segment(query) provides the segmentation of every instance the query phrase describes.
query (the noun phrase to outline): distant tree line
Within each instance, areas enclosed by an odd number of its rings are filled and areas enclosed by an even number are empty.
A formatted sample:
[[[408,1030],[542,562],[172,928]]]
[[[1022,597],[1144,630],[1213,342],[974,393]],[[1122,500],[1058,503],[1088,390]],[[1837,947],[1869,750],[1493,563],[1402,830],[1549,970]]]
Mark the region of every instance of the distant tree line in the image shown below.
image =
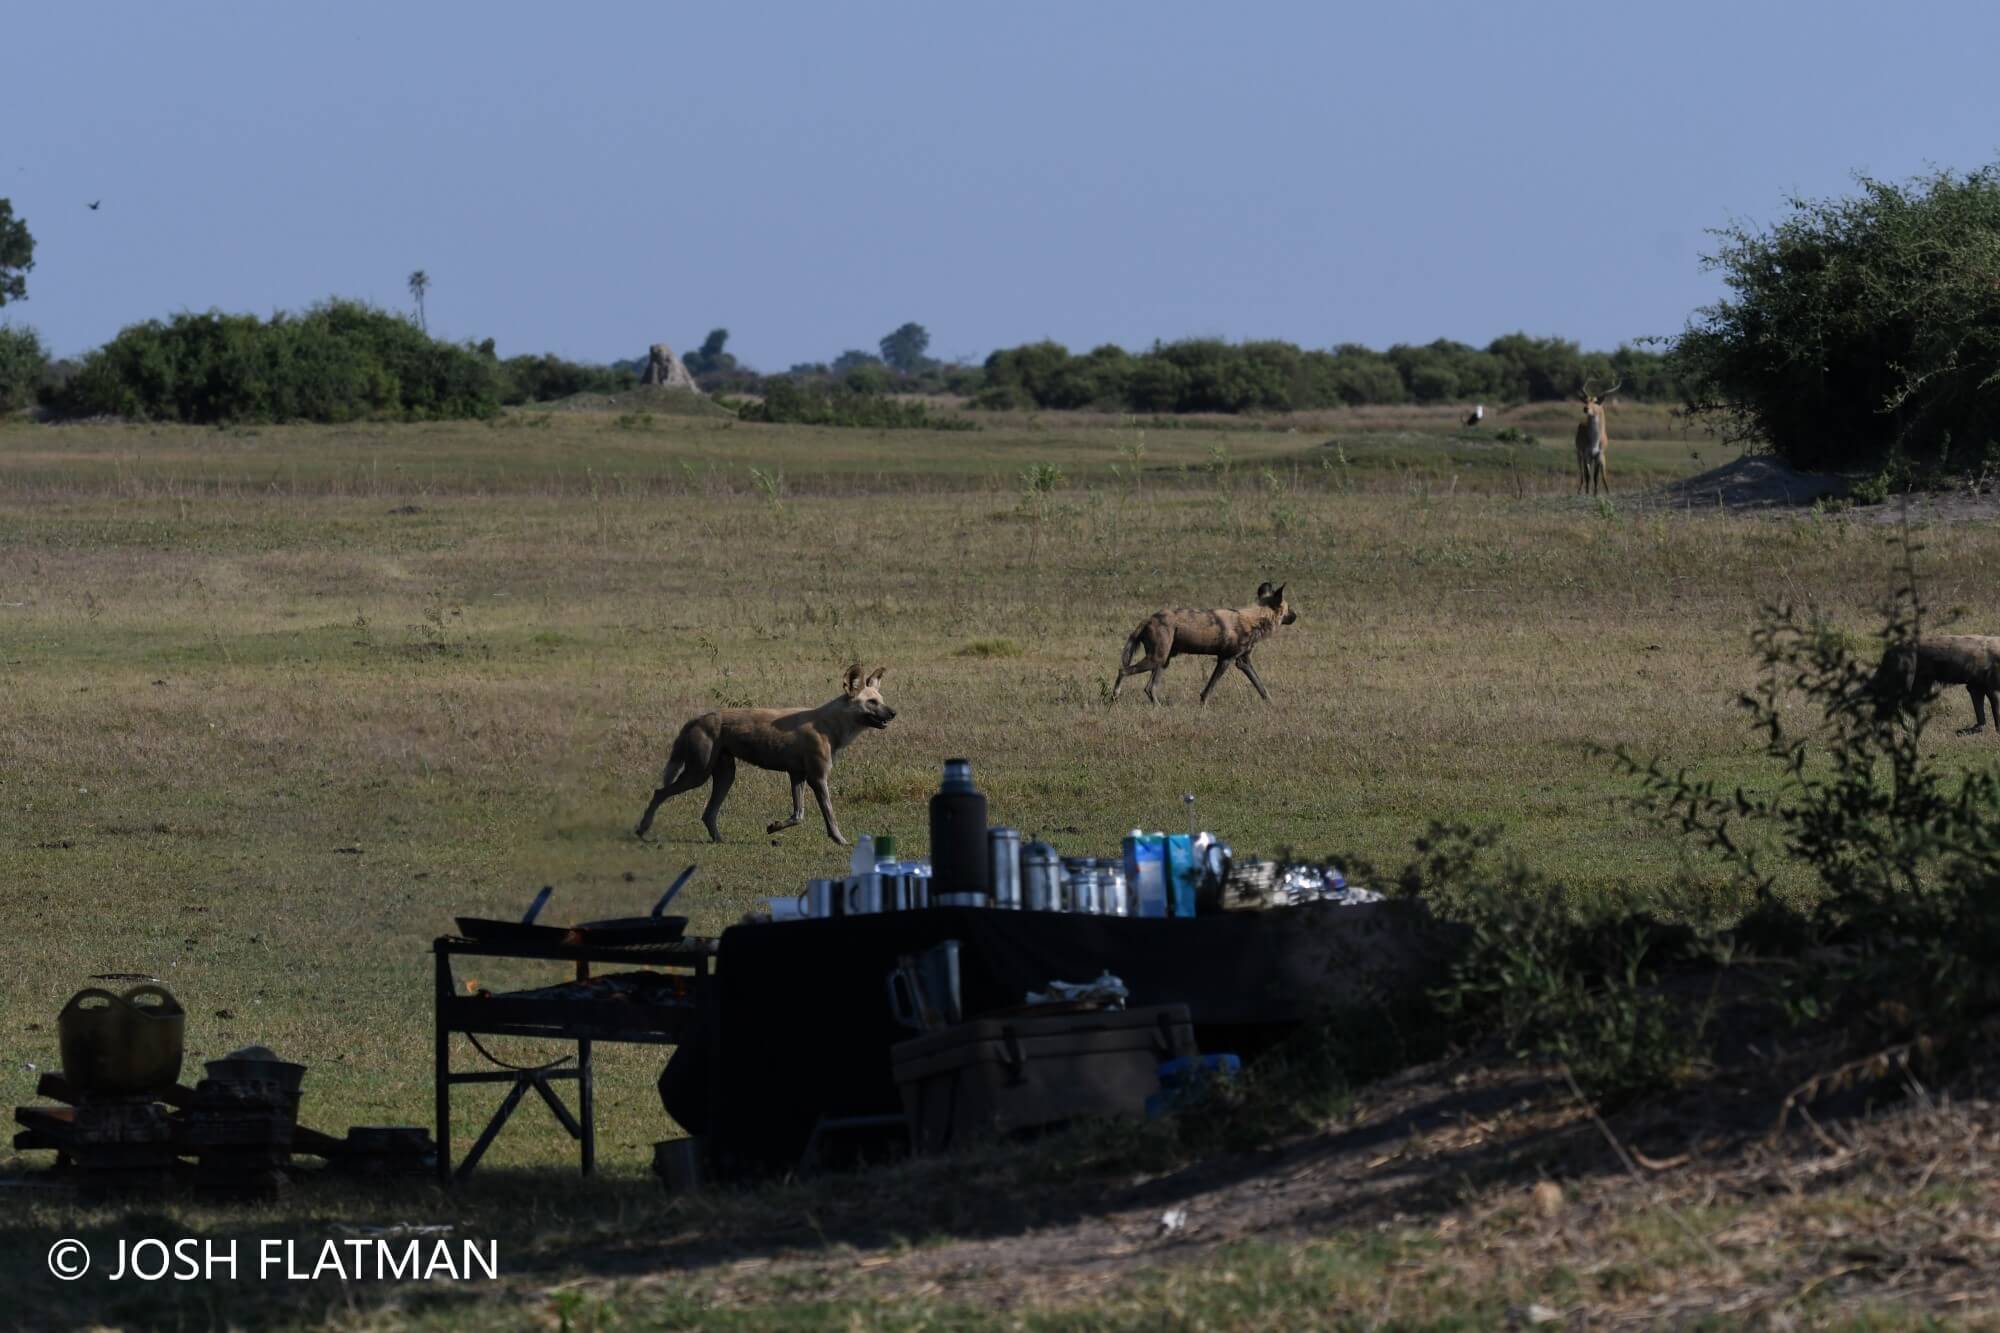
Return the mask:
[[[1601,389],[1622,378],[1624,396],[1643,400],[1675,398],[1677,389],[1665,356],[1626,345],[1611,353],[1585,353],[1572,341],[1516,333],[1495,339],[1484,350],[1448,340],[1376,350],[1348,343],[1328,351],[1308,350],[1282,341],[1227,342],[1210,338],[1158,344],[1137,355],[1109,343],[1080,356],[1049,340],[996,352],[987,358],[975,404],[990,408],[1095,408],[1150,413],[1219,413],[1274,412],[1344,406],[1481,401],[1502,404],[1569,398],[1588,380]]]

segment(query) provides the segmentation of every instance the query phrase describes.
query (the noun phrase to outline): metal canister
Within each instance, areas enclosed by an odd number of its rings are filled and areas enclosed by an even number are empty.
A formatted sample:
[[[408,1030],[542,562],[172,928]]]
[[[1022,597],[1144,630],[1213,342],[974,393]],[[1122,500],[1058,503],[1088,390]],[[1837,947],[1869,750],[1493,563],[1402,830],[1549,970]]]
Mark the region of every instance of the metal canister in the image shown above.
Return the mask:
[[[1021,862],[1022,842],[1019,830],[1005,827],[991,827],[987,832],[990,879],[994,908],[1019,910],[1023,904],[1021,878]]]
[[[914,910],[925,905],[924,885],[920,877],[909,872],[881,873],[882,887],[882,911],[905,911]]]
[[[1100,860],[1098,865],[1099,909],[1102,914],[1114,916],[1130,916],[1134,914],[1129,892],[1129,887],[1121,865],[1116,861]]]
[[[1102,910],[1097,862],[1093,857],[1069,857],[1062,860],[1064,901],[1068,911],[1086,914],[1099,914]]]
[[[1058,911],[1063,909],[1061,862],[1054,848],[1046,841],[1037,840],[1025,843],[1020,853],[1021,907],[1033,911]]]
[[[815,918],[826,918],[840,914],[842,894],[840,880],[817,878],[809,880],[805,889],[799,896],[803,916]]]

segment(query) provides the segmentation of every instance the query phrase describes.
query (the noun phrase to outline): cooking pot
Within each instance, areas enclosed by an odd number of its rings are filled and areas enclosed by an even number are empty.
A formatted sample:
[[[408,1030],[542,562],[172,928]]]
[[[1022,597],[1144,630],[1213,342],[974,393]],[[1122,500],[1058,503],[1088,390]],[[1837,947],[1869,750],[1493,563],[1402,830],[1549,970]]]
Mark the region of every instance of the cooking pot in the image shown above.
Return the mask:
[[[111,1096],[140,1094],[176,1084],[183,1060],[185,1012],[171,993],[157,983],[132,986],[121,995],[96,987],[80,990],[69,1000],[57,1019],[64,1080],[84,1093]]]

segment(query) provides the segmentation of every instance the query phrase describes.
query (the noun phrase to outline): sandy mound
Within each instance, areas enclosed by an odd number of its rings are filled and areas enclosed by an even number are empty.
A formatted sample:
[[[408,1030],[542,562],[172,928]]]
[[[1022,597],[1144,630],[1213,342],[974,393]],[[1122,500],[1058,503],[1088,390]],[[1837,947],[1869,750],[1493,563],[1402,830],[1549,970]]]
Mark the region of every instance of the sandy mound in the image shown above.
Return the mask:
[[[1651,504],[1679,509],[1776,509],[1810,504],[1821,498],[1845,494],[1848,480],[1836,475],[1800,472],[1770,455],[1747,455],[1693,478],[1670,484],[1646,498]]]

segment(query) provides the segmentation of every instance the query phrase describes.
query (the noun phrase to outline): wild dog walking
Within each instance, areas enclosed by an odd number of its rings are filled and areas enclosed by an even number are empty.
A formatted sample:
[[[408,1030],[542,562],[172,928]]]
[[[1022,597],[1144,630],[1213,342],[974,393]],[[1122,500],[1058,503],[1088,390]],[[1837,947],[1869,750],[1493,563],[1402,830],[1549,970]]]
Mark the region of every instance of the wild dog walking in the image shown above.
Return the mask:
[[[1964,685],[1975,711],[1974,725],[1958,730],[1961,735],[1975,734],[1985,729],[1987,706],[1991,705],[1996,731],[2000,731],[2000,637],[1964,635],[1926,637],[1886,648],[1875,678],[1876,688],[1915,698],[1928,698],[1939,686]]]
[[[1217,657],[1217,664],[1199,696],[1202,704],[1231,664],[1239,669],[1267,703],[1270,698],[1250,658],[1255,647],[1282,625],[1290,625],[1297,617],[1285,598],[1285,587],[1267,582],[1260,584],[1254,605],[1240,609],[1195,610],[1181,609],[1161,610],[1140,624],[1128,638],[1111,695],[1115,702],[1126,676],[1150,671],[1145,693],[1157,705],[1156,688],[1171,658],[1181,655],[1204,655]],[[1143,645],[1146,657],[1134,664],[1132,655]]]
[[[712,840],[720,841],[717,816],[735,778],[738,759],[762,769],[788,773],[792,779],[792,810],[790,818],[768,824],[766,833],[775,833],[804,822],[803,791],[812,788],[829,837],[839,845],[848,845],[837,825],[827,783],[835,755],[864,730],[886,728],[897,712],[884,703],[878,685],[886,667],[866,675],[858,663],[847,669],[842,694],[813,709],[730,708],[706,713],[686,722],[673,745],[662,778],[634,832],[644,839],[660,806],[673,795],[713,782],[702,820]]]
[[[1579,470],[1578,493],[1598,494],[1600,490],[1608,494],[1608,478],[1606,472],[1608,441],[1604,410],[1604,401],[1622,385],[1622,378],[1602,394],[1592,394],[1587,379],[1578,394],[1585,413],[1575,431],[1575,448]]]

